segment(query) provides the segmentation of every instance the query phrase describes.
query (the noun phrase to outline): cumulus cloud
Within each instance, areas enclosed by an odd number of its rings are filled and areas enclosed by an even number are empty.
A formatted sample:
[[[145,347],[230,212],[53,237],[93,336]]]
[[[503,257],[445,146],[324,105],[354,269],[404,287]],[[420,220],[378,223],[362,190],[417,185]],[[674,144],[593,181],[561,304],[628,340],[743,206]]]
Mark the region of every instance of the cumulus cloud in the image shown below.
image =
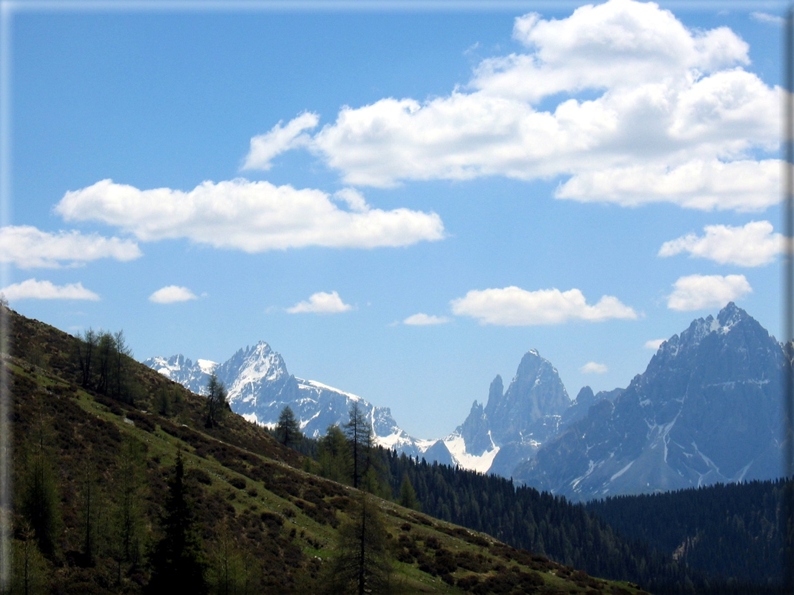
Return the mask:
[[[243,169],[253,169],[270,170],[272,159],[283,152],[308,144],[310,137],[303,131],[314,128],[319,124],[319,116],[312,113],[305,113],[292,120],[284,127],[281,121],[266,134],[256,136],[251,139],[249,152],[244,162]]]
[[[693,257],[706,258],[722,264],[730,264],[748,267],[756,267],[771,263],[779,253],[783,251],[785,242],[781,234],[773,232],[773,225],[768,221],[753,221],[741,227],[714,225],[704,227],[704,236],[698,236],[692,233],[664,243],[657,254],[663,258],[687,252]]]
[[[76,231],[61,231],[57,233],[44,232],[32,226],[0,226],[0,262],[11,263],[20,268],[26,269],[37,268],[59,268],[63,266],[73,266],[104,258],[111,258],[121,261],[131,261],[143,255],[135,242],[114,237],[108,238],[94,234],[84,235]]]
[[[173,285],[166,286],[156,291],[149,296],[149,301],[160,304],[167,304],[188,301],[198,299],[196,295],[189,289],[185,287]]]
[[[739,160],[727,163],[715,158],[707,161],[694,158],[680,165],[669,167],[663,163],[635,165],[578,173],[559,186],[554,194],[559,198],[587,201],[614,202],[626,206],[637,206],[654,202],[671,202],[683,207],[701,210],[733,210],[741,212],[760,211],[779,201],[781,162],[772,159],[759,161]]]
[[[0,290],[1,293],[10,301],[29,299],[49,299],[72,300],[81,300],[98,301],[100,298],[97,294],[83,287],[80,282],[61,286],[55,285],[49,281],[39,281],[34,278],[22,282],[10,285]]]
[[[303,313],[329,314],[346,312],[353,308],[351,305],[345,304],[336,291],[329,292],[318,292],[310,296],[308,300],[302,301],[287,309],[287,312],[292,314]]]
[[[674,290],[668,297],[668,308],[679,311],[688,311],[711,308],[721,307],[729,302],[739,300],[753,291],[744,275],[691,275],[679,278],[674,284]]]
[[[579,289],[573,289],[563,292],[555,288],[535,291],[529,291],[513,286],[504,288],[469,291],[464,297],[453,300],[451,304],[453,313],[460,316],[468,316],[476,319],[482,324],[489,324],[503,326],[522,326],[560,324],[572,320],[581,320],[594,322],[612,319],[637,319],[637,313],[631,308],[621,303],[615,296],[604,296],[594,305],[587,304],[584,296]]]
[[[587,363],[580,368],[580,372],[586,374],[602,374],[608,372],[608,367],[604,364],[593,362],[592,361]]]
[[[360,194],[346,189],[333,196],[315,189],[296,189],[288,185],[276,186],[264,181],[255,182],[238,179],[216,183],[207,181],[188,192],[166,188],[143,190],[105,180],[79,190],[67,192],[54,210],[68,221],[99,221],[131,233],[141,241],[186,238],[196,243],[254,253],[271,250],[317,246],[344,248],[366,248],[407,246],[422,241],[432,241],[444,238],[443,225],[439,215],[401,208],[387,211],[369,207]]]
[[[667,339],[657,339],[655,340],[649,340],[645,342],[644,347],[648,349],[654,350],[658,350],[661,346]]]
[[[408,317],[403,320],[403,324],[415,326],[424,326],[444,324],[450,322],[449,318],[433,315],[429,315],[422,313],[418,313]]]
[[[283,127],[298,143],[337,170],[348,184],[387,187],[411,180],[460,180],[496,175],[522,180],[562,178],[555,197],[562,199],[607,202],[630,206],[651,202],[669,202],[695,209],[761,210],[780,201],[780,160],[758,156],[779,148],[781,88],[769,86],[746,68],[750,63],[748,44],[726,27],[704,30],[686,28],[673,14],[654,3],[614,0],[578,8],[567,18],[546,20],[535,13],[516,18],[512,37],[525,48],[522,52],[485,59],[477,65],[470,81],[445,95],[424,100],[413,98],[384,98],[367,105],[341,108],[334,121],[310,135],[304,131],[316,125],[305,113]],[[276,144],[280,149],[293,146],[287,141]],[[255,164],[253,149],[246,161]],[[280,124],[270,134],[283,131]]]

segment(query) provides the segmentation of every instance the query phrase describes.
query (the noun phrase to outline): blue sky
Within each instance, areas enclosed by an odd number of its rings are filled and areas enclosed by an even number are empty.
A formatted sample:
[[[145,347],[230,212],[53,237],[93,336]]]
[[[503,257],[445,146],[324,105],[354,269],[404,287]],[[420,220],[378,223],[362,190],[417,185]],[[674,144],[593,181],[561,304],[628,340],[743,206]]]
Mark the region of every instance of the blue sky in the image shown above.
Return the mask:
[[[250,3],[232,9],[175,3],[160,11],[142,4],[92,4],[4,3],[4,185],[6,218],[0,231],[1,291],[18,312],[76,334],[88,328],[124,331],[137,359],[175,353],[223,362],[238,349],[263,339],[283,355],[291,373],[359,394],[377,405],[389,406],[399,424],[417,438],[441,437],[463,421],[474,399],[482,402],[496,373],[509,383],[524,352],[534,348],[555,365],[572,399],[584,384],[599,390],[624,386],[647,366],[655,344],[733,300],[781,338],[781,227],[779,155],[782,3],[644,3],[612,0],[606,3],[510,3],[494,11],[479,5],[366,5],[362,8]]]

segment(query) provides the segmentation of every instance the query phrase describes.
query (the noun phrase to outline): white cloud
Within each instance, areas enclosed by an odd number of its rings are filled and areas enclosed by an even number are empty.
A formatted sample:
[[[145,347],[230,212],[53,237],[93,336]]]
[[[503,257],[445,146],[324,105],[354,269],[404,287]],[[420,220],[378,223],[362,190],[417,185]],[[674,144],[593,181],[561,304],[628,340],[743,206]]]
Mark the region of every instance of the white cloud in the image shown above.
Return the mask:
[[[713,275],[691,275],[679,278],[674,284],[674,291],[668,298],[668,308],[679,311],[688,311],[711,308],[721,307],[729,302],[737,300],[752,292],[752,288],[744,275],[729,275],[725,276]]]
[[[256,182],[238,179],[216,183],[207,181],[188,192],[166,188],[145,190],[104,180],[83,189],[67,192],[54,210],[68,221],[100,221],[133,234],[141,241],[186,238],[196,243],[254,253],[272,250],[316,246],[343,248],[366,248],[407,246],[422,241],[440,240],[444,237],[443,223],[438,215],[401,208],[388,211],[368,207],[362,196],[354,191],[340,191],[335,198],[318,190],[276,186],[264,181]],[[341,209],[339,203],[349,206],[349,210]]]
[[[613,202],[626,206],[636,206],[656,202],[670,202],[686,208],[709,210],[759,211],[779,202],[781,161],[771,159],[759,161],[741,160],[726,163],[715,158],[708,161],[692,159],[680,165],[669,167],[663,163],[636,165],[578,173],[557,188],[555,194],[557,198],[577,200],[583,202]]]
[[[12,284],[0,290],[1,293],[10,301],[29,299],[49,299],[98,301],[100,298],[97,294],[83,287],[81,283],[77,283],[60,286],[55,285],[49,281],[39,281],[34,278],[26,280],[20,283]]]
[[[318,292],[310,296],[308,300],[302,301],[287,309],[287,312],[292,314],[303,313],[329,314],[346,312],[352,309],[352,306],[344,303],[336,291],[329,292]]]
[[[411,98],[385,98],[360,107],[342,107],[334,120],[309,137],[307,114],[302,114],[283,128],[302,132],[300,145],[320,157],[350,184],[386,187],[412,180],[461,180],[496,175],[522,180],[562,178],[557,198],[635,205],[651,202],[669,202],[696,209],[760,210],[780,201],[780,160],[758,157],[760,151],[776,151],[779,145],[781,88],[769,86],[745,68],[750,64],[748,44],[726,27],[707,30],[687,29],[673,14],[654,3],[613,0],[597,5],[579,7],[569,18],[545,20],[535,13],[516,18],[513,35],[527,50],[481,61],[467,86],[456,87],[449,95],[422,100]]]
[[[785,24],[785,18],[778,15],[774,15],[762,12],[752,12],[750,16],[755,20],[759,22],[775,25],[782,26]]]
[[[272,159],[283,152],[308,144],[310,137],[303,131],[315,128],[319,122],[319,116],[312,113],[304,113],[288,123],[286,127],[282,127],[282,121],[272,128],[268,133],[251,138],[249,152],[244,162],[243,169],[255,169],[270,170]]]
[[[594,305],[588,305],[580,289],[573,289],[563,292],[556,289],[529,291],[513,286],[504,288],[469,291],[463,298],[454,299],[451,303],[453,314],[474,317],[482,324],[490,324],[504,326],[519,326],[559,324],[572,320],[599,321],[610,319],[637,319],[637,314],[633,309],[623,304],[614,296],[604,296]]]
[[[140,257],[142,253],[135,242],[114,237],[108,238],[95,234],[84,235],[76,231],[61,231],[57,233],[44,232],[32,226],[0,226],[0,262],[11,263],[20,268],[26,269],[37,268],[59,268],[64,265],[72,266],[103,258],[111,258],[121,261],[129,261]]]
[[[667,339],[657,339],[655,340],[649,340],[645,342],[644,347],[648,349],[654,350],[658,350],[661,346]]]
[[[594,362],[590,361],[580,368],[580,372],[586,374],[602,374],[608,372],[608,367],[604,364]]]
[[[403,324],[415,326],[423,326],[444,324],[450,322],[449,318],[433,315],[429,315],[422,313],[418,313],[408,317],[403,320]]]
[[[784,248],[784,239],[781,234],[773,233],[773,225],[767,221],[753,221],[741,227],[714,225],[704,227],[705,236],[698,236],[692,233],[664,243],[657,254],[663,258],[687,252],[694,257],[706,258],[722,264],[730,264],[748,267],[756,267],[771,263]]]
[[[166,286],[156,291],[149,296],[149,301],[160,304],[167,304],[198,299],[198,297],[189,289],[185,287],[173,285]]]

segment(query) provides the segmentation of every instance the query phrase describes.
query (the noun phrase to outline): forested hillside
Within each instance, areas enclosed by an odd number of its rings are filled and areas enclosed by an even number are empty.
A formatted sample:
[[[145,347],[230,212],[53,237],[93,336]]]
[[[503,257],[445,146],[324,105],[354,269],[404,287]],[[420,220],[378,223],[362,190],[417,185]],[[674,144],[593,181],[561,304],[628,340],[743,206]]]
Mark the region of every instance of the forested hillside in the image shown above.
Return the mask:
[[[792,527],[786,502],[791,506],[792,483],[779,480],[720,485],[652,495],[615,497],[587,503],[587,510],[606,521],[617,531],[628,538],[644,542],[660,551],[673,553],[674,557],[691,568],[701,570],[749,592],[752,585],[774,587],[784,580],[784,562],[786,558],[786,527],[788,527],[788,543],[791,544]]]
[[[7,310],[11,325],[1,363],[11,389],[10,427],[14,494],[10,576],[3,576],[2,591],[13,593],[160,593],[165,592],[222,593],[392,592],[399,593],[639,593],[636,585],[601,580],[528,551],[516,549],[488,536],[437,519],[389,500],[382,469],[359,467],[359,490],[301,469],[344,472],[346,482],[350,469],[325,465],[321,456],[316,463],[280,443],[261,428],[191,392],[131,360],[121,333],[84,333],[79,339]],[[376,461],[370,445],[344,434],[339,445],[348,460]]]
[[[655,496],[625,496],[587,505],[570,503],[564,498],[523,486],[517,487],[509,480],[435,463],[431,464],[381,449],[377,458],[378,476],[389,486],[380,490],[433,516],[489,534],[513,546],[549,556],[553,560],[600,576],[633,581],[656,593],[707,593],[720,594],[785,593],[782,566],[783,545],[782,530],[787,515],[782,482],[757,482],[735,485],[722,485]],[[341,429],[334,427],[318,443],[305,439],[298,446],[319,461],[319,472],[346,482],[335,470],[332,444],[343,438]]]

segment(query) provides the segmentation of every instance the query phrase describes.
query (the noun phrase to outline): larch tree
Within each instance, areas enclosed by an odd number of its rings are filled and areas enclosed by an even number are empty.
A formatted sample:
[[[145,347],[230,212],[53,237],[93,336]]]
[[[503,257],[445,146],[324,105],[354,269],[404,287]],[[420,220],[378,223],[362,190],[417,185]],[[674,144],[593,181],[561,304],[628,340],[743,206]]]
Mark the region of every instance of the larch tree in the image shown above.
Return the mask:
[[[227,394],[225,386],[218,379],[214,372],[210,377],[207,386],[207,399],[206,406],[205,427],[210,428],[218,426],[228,406],[227,401]]]
[[[373,438],[372,428],[358,402],[356,401],[351,406],[349,412],[349,420],[344,428],[350,446],[352,462],[352,483],[354,488],[360,488],[369,469],[370,457]]]
[[[331,560],[325,585],[328,593],[343,594],[385,593],[389,591],[391,572],[391,554],[385,525],[374,498],[365,492],[361,492],[357,505],[351,512],[349,520],[340,526],[335,556]]]

